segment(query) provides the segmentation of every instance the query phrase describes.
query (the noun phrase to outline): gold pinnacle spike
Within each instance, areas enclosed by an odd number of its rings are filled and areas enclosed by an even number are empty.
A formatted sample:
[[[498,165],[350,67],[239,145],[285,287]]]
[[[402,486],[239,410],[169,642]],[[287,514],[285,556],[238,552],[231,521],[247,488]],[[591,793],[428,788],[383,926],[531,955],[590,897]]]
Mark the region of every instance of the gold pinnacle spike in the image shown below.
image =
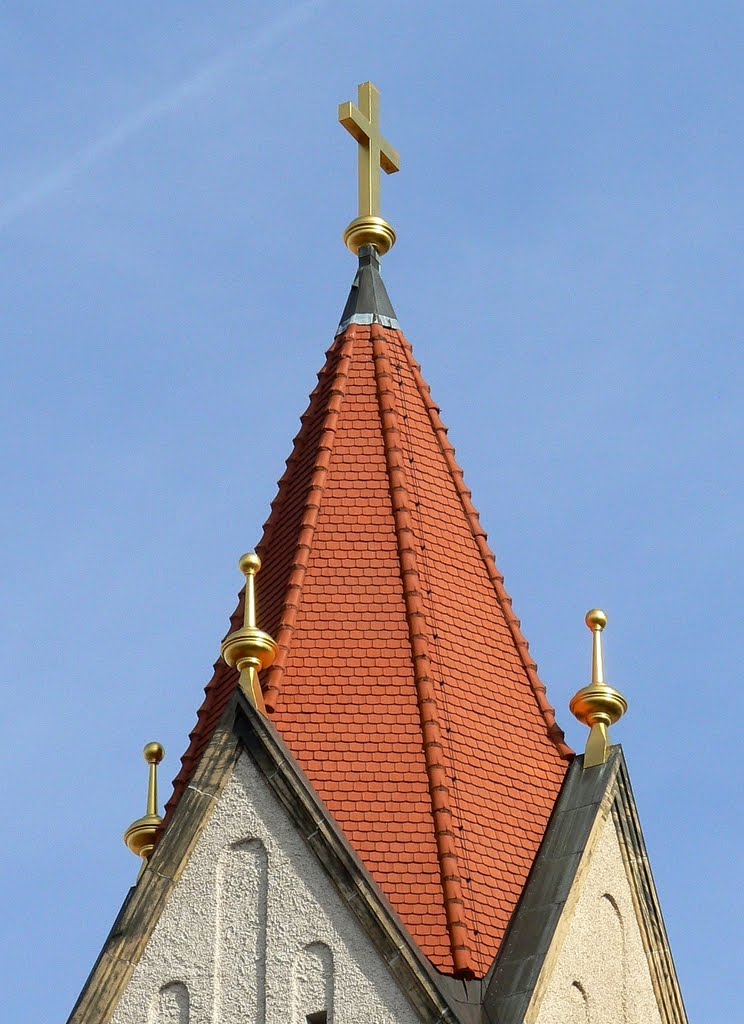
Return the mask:
[[[261,560],[253,551],[242,556],[239,562],[239,568],[246,578],[244,604],[244,624],[242,628],[230,634],[223,642],[221,650],[222,655],[227,664],[238,669],[240,673],[240,686],[254,705],[262,714],[266,713],[258,672],[270,666],[276,657],[277,645],[271,636],[257,627],[255,578],[261,567]]]
[[[339,105],[339,121],[359,143],[358,161],[359,171],[359,216],[347,227],[343,237],[348,248],[356,255],[363,245],[373,245],[380,256],[385,255],[396,242],[396,234],[391,225],[381,217],[381,187],[380,168],[390,175],[400,169],[400,155],[382,136],[380,130],[380,92],[370,81],[358,85],[358,108],[350,101]]]
[[[146,814],[132,823],[124,834],[124,841],[133,854],[142,858],[141,874],[154,849],[155,837],[163,819],[157,812],[158,801],[157,784],[157,765],[163,760],[165,753],[164,747],[155,741],[144,746],[143,755],[149,766],[149,774],[147,804]]]
[[[617,722],[626,713],[628,706],[626,698],[618,691],[607,684],[604,675],[602,633],[607,623],[607,615],[600,609],[591,609],[584,620],[593,634],[592,677],[591,684],[579,690],[570,702],[570,710],[579,721],[590,727],[584,758],[583,768],[588,768],[606,763],[609,755],[609,727]]]

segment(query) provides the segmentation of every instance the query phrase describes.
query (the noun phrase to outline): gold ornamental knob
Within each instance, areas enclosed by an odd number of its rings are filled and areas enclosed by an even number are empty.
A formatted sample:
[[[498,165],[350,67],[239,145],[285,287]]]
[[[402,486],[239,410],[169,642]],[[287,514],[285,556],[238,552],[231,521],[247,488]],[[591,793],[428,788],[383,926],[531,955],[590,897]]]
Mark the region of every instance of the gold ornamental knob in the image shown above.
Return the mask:
[[[124,834],[124,840],[128,848],[137,856],[143,859],[142,870],[155,849],[155,839],[159,828],[162,823],[162,818],[157,811],[158,800],[157,783],[157,765],[161,763],[165,755],[164,747],[159,742],[150,742],[144,747],[143,754],[145,762],[149,765],[147,807],[145,815],[132,823]]]
[[[257,627],[257,611],[255,578],[261,568],[261,560],[255,552],[249,552],[240,557],[239,567],[245,578],[244,605],[244,625],[229,635],[222,643],[221,654],[228,665],[237,669],[240,674],[240,684],[243,690],[257,709],[265,714],[265,708],[258,673],[272,664],[276,656],[277,645],[271,636]]]
[[[586,625],[593,633],[592,662],[592,682],[577,692],[570,703],[570,710],[578,720],[590,728],[583,763],[585,769],[606,763],[610,748],[609,727],[617,722],[627,712],[628,704],[622,693],[607,684],[604,673],[604,656],[602,640],[602,633],[607,624],[607,614],[602,610],[597,608],[589,611],[585,617]]]

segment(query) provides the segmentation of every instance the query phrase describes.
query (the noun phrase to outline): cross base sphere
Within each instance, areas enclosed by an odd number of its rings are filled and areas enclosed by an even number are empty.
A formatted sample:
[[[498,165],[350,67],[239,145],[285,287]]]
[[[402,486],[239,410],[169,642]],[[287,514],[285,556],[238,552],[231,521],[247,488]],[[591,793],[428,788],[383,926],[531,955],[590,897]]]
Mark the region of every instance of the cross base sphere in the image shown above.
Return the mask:
[[[373,216],[357,217],[350,223],[343,235],[344,242],[354,255],[358,255],[360,249],[366,245],[374,246],[379,255],[384,256],[396,242],[396,233],[390,224],[382,218]]]

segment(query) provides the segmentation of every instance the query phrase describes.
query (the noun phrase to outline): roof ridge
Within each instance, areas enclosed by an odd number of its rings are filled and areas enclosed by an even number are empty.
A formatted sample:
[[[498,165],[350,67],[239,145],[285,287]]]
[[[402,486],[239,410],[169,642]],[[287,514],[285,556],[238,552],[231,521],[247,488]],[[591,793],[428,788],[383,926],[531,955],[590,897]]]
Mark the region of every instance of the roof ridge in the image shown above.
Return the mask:
[[[296,469],[300,459],[298,448],[304,446],[311,423],[311,414],[314,402],[322,391],[325,379],[329,372],[329,364],[335,348],[333,343],[325,353],[326,361],[317,375],[317,381],[309,396],[307,407],[300,417],[300,428],[292,441],[292,448],[290,454],[286,460],[284,471],[277,482],[277,494],[271,503],[269,515],[263,525],[261,538],[256,547],[256,551],[260,555],[262,550],[268,546],[277,523],[280,513],[286,505],[287,486]]]
[[[374,372],[399,557],[423,743],[423,751],[429,791],[447,927],[455,973],[464,977],[473,976],[469,933],[459,874],[457,844],[452,824],[453,813],[450,804],[450,786],[444,761],[436,697],[432,686],[425,615],[420,588],[416,554],[411,540],[413,533],[409,517],[409,495],[401,454],[401,440],[392,382],[393,378],[387,348],[387,328],[372,324],[369,330],[373,348]]]
[[[463,471],[457,462],[455,450],[448,436],[448,430],[441,417],[439,408],[433,400],[430,387],[425,381],[410,345],[402,346],[414,380],[421,396],[467,520],[468,524],[501,608],[540,711],[545,719],[548,734],[561,756],[567,759],[574,757],[574,751],[565,742],[564,733],[557,722],[554,708],[547,699],[547,689],[537,673],[537,665],[529,652],[529,644],[521,630],[521,623],[513,609],[512,599],[506,590],[503,576],[499,570],[493,553],[487,541],[487,535],[480,522],[479,514],[472,501],[472,493],[465,484]]]
[[[203,689],[205,695],[201,705],[197,711],[197,720],[188,735],[189,744],[181,759],[181,763],[178,772],[173,780],[173,790],[164,808],[163,820],[156,842],[168,825],[210,738],[215,724],[221,716],[233,690],[237,686],[238,674],[236,670],[228,666],[221,656],[213,664],[213,674]],[[238,604],[230,619],[230,627],[226,636],[241,624],[242,590],[238,594]]]
[[[278,649],[276,659],[264,676],[264,698],[269,714],[275,710],[297,615],[301,593],[320,507],[320,503],[334,442],[338,417],[343,401],[350,362],[357,331],[353,326],[330,348],[328,362],[335,356],[336,364],[331,374],[326,407],[317,446],[317,452],[305,498],[303,516],[295,547],[295,555],[285,589],[285,597],[281,609],[280,625],[275,637]],[[259,550],[267,544],[276,518],[275,514],[284,502],[278,501],[272,509]]]
[[[227,665],[221,656],[214,662],[212,675],[204,690],[205,697],[197,712],[197,720],[189,735],[189,745],[182,756],[179,770],[173,781],[173,791],[165,806],[163,827],[167,826],[195,766],[199,761],[210,735],[213,722],[221,715],[238,680],[238,673]],[[329,408],[334,398],[334,384],[340,377],[341,350],[343,346],[338,338],[326,352],[326,362],[318,375],[318,379],[309,397],[308,406],[300,418],[300,429],[294,439],[292,451],[286,463],[285,471],[279,481],[278,491],[263,529],[263,535],[257,549],[260,553],[265,549],[285,504],[289,489],[287,484],[296,471],[300,461],[298,446],[305,441],[307,433],[312,430],[312,412],[314,403],[322,398],[325,387],[330,395]],[[236,606],[230,618],[229,634],[242,622],[244,589],[240,589]],[[328,419],[328,408],[321,432],[321,438]],[[326,380],[329,374],[333,375],[329,385]],[[333,359],[337,360],[334,368]]]

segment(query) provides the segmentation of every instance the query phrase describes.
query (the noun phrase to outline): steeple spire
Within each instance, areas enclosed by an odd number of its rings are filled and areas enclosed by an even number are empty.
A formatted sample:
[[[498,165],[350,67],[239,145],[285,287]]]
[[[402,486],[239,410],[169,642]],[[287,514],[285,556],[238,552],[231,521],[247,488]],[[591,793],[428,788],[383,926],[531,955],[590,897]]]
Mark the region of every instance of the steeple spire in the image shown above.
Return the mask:
[[[338,115],[340,122],[359,143],[359,215],[347,228],[344,234],[344,241],[353,253],[358,254],[362,246],[371,245],[383,256],[395,244],[396,236],[394,229],[381,215],[381,195],[380,168],[390,175],[400,169],[400,155],[381,135],[380,122],[380,92],[370,81],[358,85],[358,107],[351,102],[340,103]]]
[[[492,963],[524,887],[572,757],[537,673],[436,405],[396,317],[379,272],[380,257],[394,241],[394,230],[379,216],[379,173],[399,167],[398,155],[380,135],[378,92],[368,83],[360,88],[359,108],[342,104],[339,118],[360,143],[360,216],[347,230],[347,244],[359,257],[359,269],[290,456],[260,542],[262,624],[276,641],[257,678],[253,663],[249,686],[241,653],[257,628],[251,610],[254,563],[245,561],[246,591],[210,683],[167,810],[170,817],[238,685],[268,715],[356,851],[421,948],[440,972],[462,978],[482,977]]]
[[[274,663],[260,675],[268,715],[368,869],[432,963],[444,974],[483,976],[493,960],[522,891],[560,789],[572,751],[564,743],[435,404],[402,330],[381,322],[380,293],[366,292],[375,302],[347,324],[333,342],[291,454],[261,540],[261,623],[277,642]],[[217,666],[168,808],[172,812],[238,683],[237,672],[222,661]],[[374,252],[363,274],[377,275]],[[239,631],[242,607],[231,628]]]

